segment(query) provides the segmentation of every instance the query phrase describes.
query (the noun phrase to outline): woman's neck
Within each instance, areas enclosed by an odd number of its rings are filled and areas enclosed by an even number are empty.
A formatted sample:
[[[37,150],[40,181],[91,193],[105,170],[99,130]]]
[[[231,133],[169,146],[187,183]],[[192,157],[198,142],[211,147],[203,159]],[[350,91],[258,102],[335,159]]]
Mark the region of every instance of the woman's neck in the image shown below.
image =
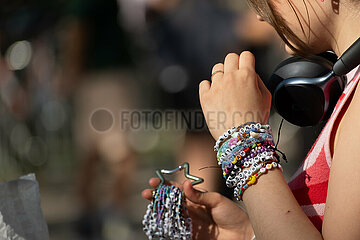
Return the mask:
[[[360,5],[355,0],[351,5],[350,3],[346,4],[340,5],[340,7],[344,6],[340,11],[338,18],[337,25],[337,29],[336,33],[335,38],[331,45],[334,52],[339,56],[341,56],[360,36]],[[355,2],[359,6],[355,7]]]

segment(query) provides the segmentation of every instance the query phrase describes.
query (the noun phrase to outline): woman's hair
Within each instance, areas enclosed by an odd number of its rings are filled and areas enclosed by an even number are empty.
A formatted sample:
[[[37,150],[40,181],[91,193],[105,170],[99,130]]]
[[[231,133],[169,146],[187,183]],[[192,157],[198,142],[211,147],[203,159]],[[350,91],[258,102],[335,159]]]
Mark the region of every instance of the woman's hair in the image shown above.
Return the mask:
[[[246,0],[251,8],[266,21],[273,26],[276,31],[280,37],[289,48],[297,54],[302,56],[306,56],[311,53],[310,48],[297,36],[294,33],[287,25],[285,20],[276,11],[268,0]],[[290,1],[291,0],[287,0],[294,12],[304,33],[304,30],[302,25],[296,12],[294,7]]]

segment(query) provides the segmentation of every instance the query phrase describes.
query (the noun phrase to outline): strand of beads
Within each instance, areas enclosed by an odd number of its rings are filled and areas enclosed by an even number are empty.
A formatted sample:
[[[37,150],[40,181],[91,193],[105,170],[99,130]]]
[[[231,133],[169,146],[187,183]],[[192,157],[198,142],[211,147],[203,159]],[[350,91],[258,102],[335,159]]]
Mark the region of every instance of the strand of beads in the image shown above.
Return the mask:
[[[252,174],[246,184],[240,187],[235,187],[234,192],[234,197],[238,200],[242,200],[242,197],[245,190],[252,185],[256,183],[257,180],[261,175],[266,173],[267,171],[272,169],[273,168],[280,168],[281,172],[282,170],[282,166],[279,164],[281,163],[273,162],[268,162],[270,163],[266,163],[263,167],[262,166],[256,174]]]
[[[192,223],[187,210],[184,204],[184,198],[180,189],[172,185],[170,186],[161,184],[153,193],[153,199],[148,206],[142,222],[144,232],[150,240],[155,238],[162,239],[176,239],[187,240],[192,238]]]
[[[223,135],[219,137],[214,147],[214,151],[219,151],[219,147],[220,147],[222,143],[234,134],[234,133],[239,132],[242,134],[245,133],[250,133],[250,131],[257,132],[257,131],[262,132],[266,132],[271,127],[268,125],[264,125],[259,123],[251,122],[247,122],[249,123],[245,123],[237,127],[234,127],[226,131]]]
[[[262,162],[269,159],[273,154],[277,158],[279,158],[273,147],[270,143],[266,142],[259,143],[250,146],[252,147],[247,147],[243,149],[233,153],[231,157],[222,162],[221,166],[222,166],[224,178],[226,178],[232,170],[240,168],[241,169],[250,167],[251,164]]]
[[[231,135],[227,135],[231,130],[232,132],[234,128],[228,130],[228,131],[222,135],[228,137],[223,141],[219,141],[225,138],[220,137],[215,146],[214,149],[217,149],[217,156],[219,165],[230,155],[231,157],[233,151],[251,146],[255,143],[263,142],[267,141],[269,142],[273,142],[272,134],[271,129],[269,125],[264,125],[257,123],[250,122],[237,127]],[[216,148],[216,145],[220,145],[220,148]]]
[[[217,153],[218,164],[221,165],[223,172],[223,176],[226,180],[226,185],[230,188],[234,188],[234,195],[237,200],[242,200],[242,196],[245,190],[252,185],[255,184],[258,178],[272,168],[278,168],[282,169],[280,164],[279,157],[275,150],[272,132],[270,126],[252,122],[248,122],[238,127],[231,128],[221,136],[215,144],[214,149]]]

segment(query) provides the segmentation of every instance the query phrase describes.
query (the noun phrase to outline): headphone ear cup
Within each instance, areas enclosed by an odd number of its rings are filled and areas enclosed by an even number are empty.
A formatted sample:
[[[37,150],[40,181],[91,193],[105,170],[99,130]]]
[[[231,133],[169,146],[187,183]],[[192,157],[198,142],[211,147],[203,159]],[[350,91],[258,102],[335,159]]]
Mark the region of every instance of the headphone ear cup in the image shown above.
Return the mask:
[[[266,84],[269,91],[273,94],[278,85],[283,81],[290,78],[314,78],[322,76],[328,73],[332,70],[333,64],[333,59],[328,59],[321,56],[315,56],[311,56],[306,58],[298,56],[291,57],[285,60],[278,65],[273,72]],[[327,52],[328,56],[332,56],[335,55]]]
[[[269,91],[273,94],[273,103],[278,113],[284,118],[291,123],[300,126],[312,126],[318,124],[324,117],[327,107],[327,102],[329,98],[329,93],[325,93],[320,86],[316,84],[316,79],[328,74],[332,71],[333,62],[319,56],[314,56],[306,58],[296,56],[288,59],[279,64],[270,78],[268,82]]]
[[[289,122],[295,125],[303,127],[308,126],[312,126],[318,124],[323,117],[325,110],[325,97],[323,92],[321,88],[315,85],[307,84],[296,84],[289,82],[289,84],[280,84],[278,88],[275,91],[273,102],[278,113],[285,119]]]

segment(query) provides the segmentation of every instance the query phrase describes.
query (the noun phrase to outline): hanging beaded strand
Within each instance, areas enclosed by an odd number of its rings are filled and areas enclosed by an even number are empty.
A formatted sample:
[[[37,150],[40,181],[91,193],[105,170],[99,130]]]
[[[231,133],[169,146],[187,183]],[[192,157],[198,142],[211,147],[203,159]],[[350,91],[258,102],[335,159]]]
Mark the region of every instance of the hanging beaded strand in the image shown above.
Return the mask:
[[[187,240],[192,238],[192,222],[185,204],[185,198],[183,193],[179,188],[172,185],[170,186],[165,184],[165,179],[163,174],[172,174],[182,169],[186,178],[192,180],[192,185],[201,184],[204,180],[201,178],[190,174],[189,169],[189,164],[186,162],[176,168],[171,170],[162,169],[155,170],[161,182],[159,186],[153,191],[153,198],[148,207],[142,222],[144,231],[148,238],[151,239],[157,238],[162,239]]]
[[[180,189],[172,185],[171,186],[160,184],[153,194],[153,200],[148,206],[142,222],[144,231],[148,238],[149,239],[178,239],[187,240],[192,238],[192,230],[191,219],[185,206],[183,195]]]

